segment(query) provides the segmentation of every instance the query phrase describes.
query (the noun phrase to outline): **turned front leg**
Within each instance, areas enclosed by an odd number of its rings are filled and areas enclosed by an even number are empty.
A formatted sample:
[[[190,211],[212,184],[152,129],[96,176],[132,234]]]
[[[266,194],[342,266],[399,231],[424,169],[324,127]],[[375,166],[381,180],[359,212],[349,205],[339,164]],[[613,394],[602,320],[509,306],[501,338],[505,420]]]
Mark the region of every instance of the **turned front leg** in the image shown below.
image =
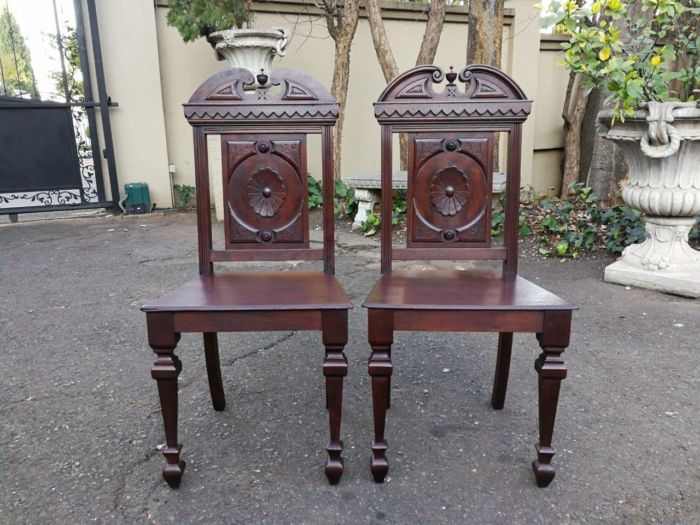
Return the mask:
[[[182,369],[181,360],[173,353],[181,335],[173,330],[172,314],[162,313],[148,313],[147,319],[149,344],[157,355],[151,374],[153,378],[157,381],[166,440],[166,446],[163,452],[166,462],[162,475],[166,482],[173,488],[178,488],[186,465],[180,458],[181,445],[178,441],[178,377]]]
[[[368,367],[372,385],[372,395],[374,422],[374,440],[372,446],[371,471],[375,482],[382,483],[388,473],[388,461],[386,457],[386,452],[388,447],[385,435],[386,412],[389,407],[390,389],[390,380],[393,369],[391,361],[391,346],[393,342],[393,312],[369,310],[368,316],[369,322],[369,341],[372,351]]]
[[[325,349],[325,357],[323,365],[323,372],[326,379],[326,406],[329,414],[330,440],[327,448],[328,458],[325,471],[330,484],[334,485],[338,483],[344,471],[344,465],[342,456],[343,444],[340,438],[342,415],[343,380],[348,371],[347,360],[343,351],[346,344],[348,331],[347,310],[324,312],[322,316],[322,336]]]
[[[547,487],[555,477],[555,470],[551,464],[555,452],[551,445],[558,403],[561,381],[567,376],[567,370],[562,355],[569,343],[571,316],[571,312],[566,312],[547,312],[545,316],[545,323],[543,331],[538,337],[542,349],[542,353],[535,362],[535,368],[538,374],[539,422],[539,443],[536,447],[537,458],[532,464],[538,486]]]

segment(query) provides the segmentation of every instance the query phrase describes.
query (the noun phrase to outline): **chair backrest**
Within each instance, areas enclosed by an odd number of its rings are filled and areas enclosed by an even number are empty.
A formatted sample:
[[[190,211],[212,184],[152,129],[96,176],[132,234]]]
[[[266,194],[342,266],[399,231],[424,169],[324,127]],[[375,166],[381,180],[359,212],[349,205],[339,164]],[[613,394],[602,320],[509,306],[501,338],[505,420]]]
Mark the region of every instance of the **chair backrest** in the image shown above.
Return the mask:
[[[334,273],[333,191],[334,187],[333,146],[333,128],[338,116],[338,104],[324,86],[304,73],[289,69],[274,70],[269,76],[263,72],[255,76],[245,69],[228,69],[212,76],[201,85],[184,106],[185,116],[194,129],[194,143],[200,274],[211,274],[215,261],[288,260],[324,260],[324,272]],[[323,249],[310,249],[309,244],[309,223],[307,177],[307,137],[311,134],[320,134],[322,142],[322,178],[324,202],[328,203],[323,210]],[[221,139],[225,243],[223,249],[213,249],[212,240],[207,141],[207,135],[219,135]]]
[[[505,271],[517,272],[518,230],[522,124],[529,115],[532,103],[514,81],[504,73],[492,67],[480,65],[468,65],[458,74],[451,69],[446,75],[438,66],[422,65],[405,72],[390,83],[374,105],[376,118],[381,125],[381,178],[382,182],[381,211],[381,273],[390,272],[392,260],[503,260]],[[408,138],[407,242],[405,248],[392,248],[392,137],[394,133],[406,133]],[[491,243],[491,210],[495,136],[502,132],[508,133],[507,150],[506,215],[503,247],[493,247]],[[444,83],[444,89],[437,93],[433,85]],[[454,83],[458,79],[463,88]]]

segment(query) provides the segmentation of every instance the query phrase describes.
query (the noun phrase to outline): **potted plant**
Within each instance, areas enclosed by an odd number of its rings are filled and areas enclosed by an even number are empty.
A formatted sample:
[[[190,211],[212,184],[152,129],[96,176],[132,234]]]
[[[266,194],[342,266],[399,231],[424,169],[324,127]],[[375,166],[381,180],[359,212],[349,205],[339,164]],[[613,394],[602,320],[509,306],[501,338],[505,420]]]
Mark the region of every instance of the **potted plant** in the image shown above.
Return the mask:
[[[576,73],[580,74],[588,87],[597,88],[608,94],[607,109],[598,115],[600,133],[621,147],[629,166],[629,181],[621,194],[627,204],[645,213],[647,238],[643,243],[629,246],[620,259],[605,269],[605,281],[650,288],[691,297],[700,297],[700,252],[693,250],[688,243],[688,236],[700,211],[700,110],[696,101],[700,86],[700,0],[596,0],[592,2],[554,0],[548,12],[558,31],[569,35],[569,41],[564,44],[566,66]]]
[[[253,0],[170,0],[167,22],[178,30],[185,42],[192,41],[204,36],[214,49],[219,60],[227,59],[232,68],[245,68],[255,75],[262,69],[270,71],[272,61],[275,56],[284,56],[284,51],[289,41],[289,35],[286,29],[278,28],[263,30],[249,28],[252,21],[251,6]]]

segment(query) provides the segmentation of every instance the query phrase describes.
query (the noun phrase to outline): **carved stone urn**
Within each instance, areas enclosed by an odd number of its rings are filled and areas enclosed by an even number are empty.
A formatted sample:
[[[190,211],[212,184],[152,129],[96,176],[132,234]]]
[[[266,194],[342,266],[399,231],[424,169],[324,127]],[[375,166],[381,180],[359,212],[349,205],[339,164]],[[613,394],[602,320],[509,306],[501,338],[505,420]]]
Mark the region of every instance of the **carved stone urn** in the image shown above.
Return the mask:
[[[269,73],[273,58],[277,56],[281,57],[285,55],[284,51],[289,42],[289,32],[282,28],[274,28],[269,30],[249,29],[240,29],[234,28],[209,34],[208,41],[215,50],[219,60],[227,59],[232,68],[246,68],[255,76],[262,69]]]
[[[603,137],[616,143],[623,151],[629,166],[629,184],[623,189],[622,196],[627,204],[645,214],[647,238],[643,243],[627,247],[619,260],[605,268],[605,281],[620,284],[642,287],[694,298],[700,297],[700,253],[688,245],[688,236],[700,211],[700,111],[696,103],[662,102],[648,102],[641,110],[626,118],[624,123],[617,121],[612,125],[612,113],[608,111],[601,112],[598,117]]]

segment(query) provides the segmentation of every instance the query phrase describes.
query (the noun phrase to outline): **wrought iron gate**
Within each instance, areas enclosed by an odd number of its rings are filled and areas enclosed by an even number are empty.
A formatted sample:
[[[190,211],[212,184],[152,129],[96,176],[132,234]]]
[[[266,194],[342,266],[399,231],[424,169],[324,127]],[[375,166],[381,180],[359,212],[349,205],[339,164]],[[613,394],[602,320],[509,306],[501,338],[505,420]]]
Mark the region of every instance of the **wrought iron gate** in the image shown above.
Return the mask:
[[[0,0],[0,214],[82,208],[115,207],[119,197],[109,115],[110,102],[106,94],[94,0]],[[100,154],[97,114],[99,115],[112,200],[106,200],[105,181]],[[90,41],[98,99],[94,99],[88,45]],[[83,3],[87,7],[89,35],[85,31]]]

